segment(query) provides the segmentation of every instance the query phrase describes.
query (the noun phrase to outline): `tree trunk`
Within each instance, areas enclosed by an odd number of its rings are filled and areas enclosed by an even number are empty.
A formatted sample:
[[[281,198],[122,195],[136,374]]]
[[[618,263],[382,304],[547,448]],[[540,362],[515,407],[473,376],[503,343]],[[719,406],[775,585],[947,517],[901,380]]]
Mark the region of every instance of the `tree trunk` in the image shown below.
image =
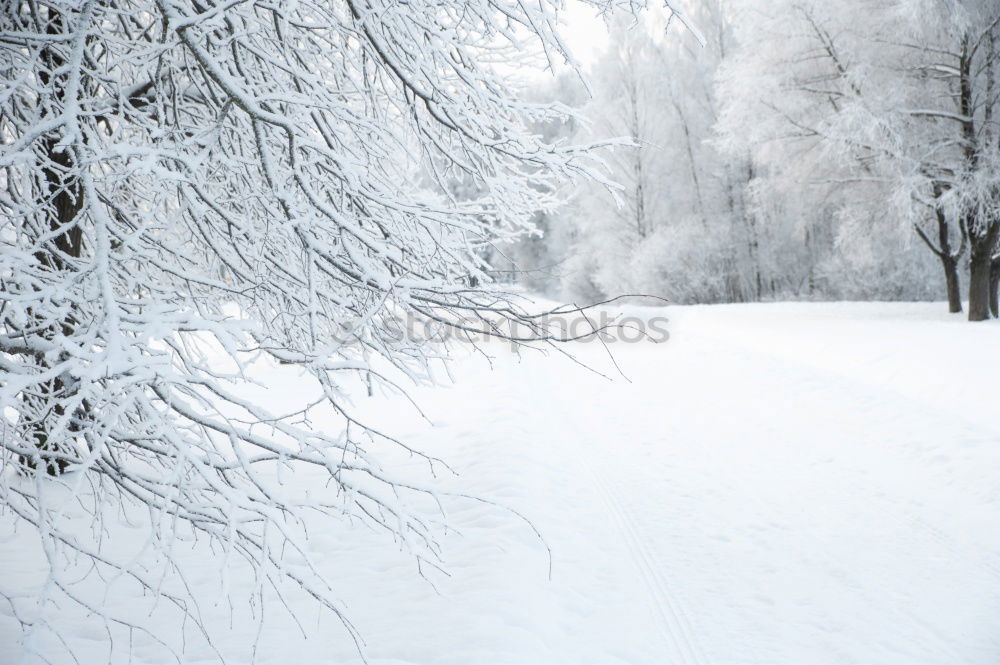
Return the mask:
[[[974,224],[976,220],[970,218],[965,221],[965,228],[969,229],[970,259],[969,314],[969,321],[981,321],[991,318],[991,291],[995,249],[1000,232],[1000,219],[991,217],[980,221],[979,225]]]
[[[49,240],[40,242],[34,258],[48,270],[57,273],[76,269],[74,259],[81,258],[83,251],[83,234],[78,218],[84,206],[84,192],[76,172],[75,156],[71,146],[59,147],[60,136],[49,136],[42,140],[44,165],[37,191],[50,236]],[[62,455],[72,451],[63,451],[51,440],[50,431],[53,422],[61,419],[66,413],[60,401],[65,398],[66,384],[62,377],[56,377],[38,385],[36,391],[23,397],[26,407],[28,435],[39,452],[36,458],[21,456],[20,462],[29,469],[42,465],[48,475],[58,475],[65,471],[69,463]],[[66,84],[57,78],[64,77],[65,60],[56,49],[44,49],[40,57],[46,66],[39,74],[40,83],[56,87],[61,96]],[[74,329],[72,312],[59,323],[49,325],[44,337],[70,336]],[[64,16],[49,7],[47,33],[55,35],[62,34]],[[48,369],[51,361],[40,355],[35,359],[39,368]]]
[[[955,258],[948,256],[941,257],[946,279],[949,313],[958,313],[962,312],[962,300],[960,288],[960,279],[957,268],[958,262]]]
[[[982,212],[974,209],[965,214],[962,224],[969,237],[970,250],[969,321],[982,321],[990,318],[990,278],[993,252],[1000,224],[994,218],[977,218]],[[961,122],[965,168],[974,173],[979,169],[979,141],[974,120],[975,116],[973,90],[975,73],[972,68],[973,53],[976,48],[971,46],[971,37],[967,32],[962,39],[959,67],[959,111],[964,118]]]
[[[975,246],[972,253],[969,292],[969,321],[980,321],[989,319],[991,315],[990,308],[990,294],[992,263],[992,258],[989,251],[976,251]]]
[[[994,258],[991,263],[990,278],[990,310],[994,318],[1000,318],[1000,292],[1000,259]]]
[[[964,253],[968,238],[964,226],[960,223],[961,243],[957,251],[952,250],[950,229],[947,216],[941,205],[940,201],[946,190],[942,183],[935,183],[934,188],[935,205],[934,210],[937,227],[937,246],[918,223],[914,223],[914,229],[918,235],[928,247],[941,260],[945,275],[949,309],[949,313],[958,313],[962,311],[962,305],[958,267],[959,260]]]
[[[73,164],[67,150],[57,150],[55,137],[44,141],[46,157],[53,164],[43,169],[48,202],[48,229],[55,234],[47,247],[36,252],[36,260],[54,272],[72,270],[71,261],[82,256],[83,238],[77,218],[83,206],[83,191],[77,178],[72,174]],[[22,456],[21,463],[32,469],[41,464],[49,475],[61,475],[70,463],[59,454],[69,452],[59,450],[57,445],[50,440],[50,429],[52,422],[61,419],[66,413],[60,401],[65,398],[66,385],[62,377],[56,377],[39,385],[37,394],[25,398],[28,411],[34,416],[30,428],[35,447],[39,450],[38,460]],[[71,315],[55,326],[46,337],[69,336],[74,332]],[[50,364],[47,358],[40,356],[35,359],[39,368],[48,368]]]

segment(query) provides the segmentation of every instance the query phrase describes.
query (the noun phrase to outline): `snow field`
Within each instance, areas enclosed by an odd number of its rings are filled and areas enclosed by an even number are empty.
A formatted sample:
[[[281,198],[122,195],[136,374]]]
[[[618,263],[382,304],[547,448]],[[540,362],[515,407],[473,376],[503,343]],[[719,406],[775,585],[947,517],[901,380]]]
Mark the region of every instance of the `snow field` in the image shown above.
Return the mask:
[[[941,313],[942,304],[833,303],[628,309],[629,313],[668,315],[671,341],[612,346],[625,377],[607,380],[561,357],[511,353],[507,345],[488,345],[493,367],[477,354],[460,352],[454,385],[413,391],[430,422],[422,419],[398,397],[357,398],[358,413],[420,450],[441,457],[460,474],[437,473],[440,490],[472,493],[524,515],[471,499],[442,496],[448,520],[438,528],[447,574],[416,562],[384,536],[361,524],[310,524],[308,554],[330,578],[347,614],[366,641],[365,654],[372,665],[778,665],[995,663],[1000,651],[1000,508],[995,487],[1000,467],[1000,428],[995,417],[1000,330],[996,324],[970,325]],[[296,595],[301,630],[270,593],[256,655],[258,664],[362,663],[342,626]],[[224,592],[218,556],[188,544],[190,582],[228,663],[249,662],[257,631],[245,599],[251,587],[235,565]],[[43,581],[30,535],[3,516],[4,584],[19,580],[27,590]],[[107,660],[107,635],[79,610],[59,609],[54,616],[70,627],[81,663]],[[398,477],[428,478],[426,464],[395,451],[380,455]],[[157,665],[173,659],[150,639],[134,635],[132,662]],[[6,615],[0,618],[0,662],[16,662],[18,625]],[[183,663],[214,663],[216,653],[188,629]],[[148,614],[150,602],[122,584],[107,602]],[[576,357],[603,372],[613,372],[599,344],[576,344]],[[275,368],[271,385],[277,403],[295,397],[295,377]],[[182,633],[162,604],[148,618],[170,639]],[[108,536],[125,548],[140,542],[141,530],[121,524]],[[129,663],[127,638],[118,634],[111,661]]]

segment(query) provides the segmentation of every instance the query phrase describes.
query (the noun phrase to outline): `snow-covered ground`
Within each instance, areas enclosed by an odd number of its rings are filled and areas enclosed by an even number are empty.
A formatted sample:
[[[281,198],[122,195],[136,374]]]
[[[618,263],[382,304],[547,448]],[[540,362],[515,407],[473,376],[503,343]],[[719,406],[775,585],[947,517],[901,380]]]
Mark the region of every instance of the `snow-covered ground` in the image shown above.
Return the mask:
[[[639,314],[669,316],[669,342],[612,345],[624,377],[607,380],[558,355],[512,354],[504,345],[491,344],[492,366],[478,354],[463,355],[455,364],[456,385],[413,391],[432,426],[395,397],[358,398],[360,411],[415,447],[446,459],[460,474],[440,478],[440,486],[472,492],[522,513],[544,537],[507,510],[460,498],[446,502],[453,531],[441,532],[447,575],[428,569],[419,577],[412,559],[365,526],[340,524],[311,532],[312,555],[333,581],[350,617],[367,642],[365,654],[372,665],[900,665],[997,664],[1000,653],[1000,324],[969,324],[936,304],[834,303],[633,309]],[[255,662],[276,665],[363,662],[337,621],[303,602],[300,629],[274,602],[259,638]],[[246,664],[257,633],[234,576],[228,599],[222,598],[218,562],[202,552],[191,556],[192,580],[226,661]],[[12,535],[9,516],[0,520],[2,581],[38,582],[40,559],[25,531]],[[108,660],[107,636],[78,609],[54,610],[84,665]],[[111,651],[113,663],[165,664],[174,660],[152,641],[137,634],[131,647],[120,639]],[[0,605],[0,663],[16,662],[19,627]],[[183,663],[210,663],[217,656],[189,629]],[[573,350],[580,360],[613,374],[603,347],[578,343]],[[147,612],[148,604],[125,593],[106,602]],[[276,391],[287,396],[295,393],[294,377],[275,374]],[[397,475],[424,473],[417,461],[400,459]],[[180,630],[160,622],[160,632],[179,637]],[[125,526],[111,538],[134,538]],[[148,621],[167,621],[161,607]]]

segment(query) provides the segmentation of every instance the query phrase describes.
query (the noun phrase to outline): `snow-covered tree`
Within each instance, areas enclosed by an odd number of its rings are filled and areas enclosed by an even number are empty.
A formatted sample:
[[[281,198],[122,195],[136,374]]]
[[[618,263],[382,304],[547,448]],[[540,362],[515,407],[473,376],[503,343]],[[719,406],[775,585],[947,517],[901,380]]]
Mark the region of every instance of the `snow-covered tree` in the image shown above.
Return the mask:
[[[1000,4],[987,0],[941,0],[931,3],[911,1],[900,8],[901,16],[892,16],[896,31],[884,40],[899,52],[907,90],[890,113],[883,108],[874,117],[888,116],[887,130],[897,143],[882,151],[887,161],[908,163],[906,186],[914,200],[928,202],[938,217],[949,215],[958,220],[963,242],[968,239],[970,258],[969,295],[969,319],[975,321],[998,315],[997,290],[1000,231],[1000,136],[995,119],[1000,113],[1000,92],[995,77],[1000,64]],[[859,121],[864,122],[867,114],[860,113]]]
[[[580,129],[583,136],[622,136],[623,144],[610,151],[606,158],[611,176],[621,188],[614,194],[585,186],[574,194],[572,207],[562,213],[572,232],[572,252],[563,270],[565,283],[572,294],[586,298],[635,292],[637,277],[633,259],[662,216],[663,195],[659,178],[663,171],[661,146],[662,128],[658,109],[656,55],[659,45],[653,40],[653,27],[624,18],[611,27],[610,46],[596,64],[592,76],[596,93],[583,109],[591,124]]]
[[[899,273],[891,265],[907,248],[886,243],[901,227],[912,226],[942,264],[951,311],[961,311],[958,268],[967,244],[971,250],[970,319],[983,318],[987,301],[990,260],[996,240],[991,220],[995,197],[991,194],[993,139],[992,118],[997,99],[991,78],[996,59],[992,49],[998,10],[996,4],[940,0],[886,3],[863,0],[812,1],[791,0],[768,4],[741,3],[737,21],[741,46],[723,68],[720,91],[725,101],[720,128],[727,145],[750,152],[759,169],[757,192],[787,202],[799,198],[799,209],[830,212],[837,221],[836,240],[843,256],[865,234],[884,261],[883,279]],[[902,272],[904,281],[920,280],[920,270]],[[758,48],[763,39],[769,48]]]
[[[566,179],[582,177],[602,182],[589,148],[544,141],[530,127],[567,114],[561,105],[523,102],[510,91],[515,64],[548,65],[569,58],[557,32],[559,1],[474,0],[458,3],[400,3],[384,0],[210,2],[201,0],[4,0],[0,22],[0,65],[5,83],[0,101],[0,216],[0,405],[3,415],[3,448],[18,473],[3,474],[2,505],[39,532],[52,574],[38,613],[10,598],[16,615],[33,630],[57,630],[45,621],[45,603],[67,598],[100,613],[61,571],[69,558],[91,561],[90,576],[125,575],[148,592],[160,593],[197,624],[199,618],[183,596],[160,590],[155,571],[135,565],[100,538],[102,518],[116,504],[138,504],[150,512],[150,543],[173,569],[168,534],[181,530],[206,537],[246,560],[269,585],[290,582],[337,612],[318,570],[283,567],[282,553],[302,549],[304,513],[356,518],[386,527],[423,558],[436,551],[426,520],[408,511],[399,494],[417,490],[384,471],[374,453],[386,437],[350,416],[343,386],[359,373],[391,383],[399,376],[421,381],[436,350],[397,334],[401,317],[413,317],[509,337],[509,323],[520,323],[515,342],[546,342],[550,336],[522,306],[493,287],[478,248],[526,232],[545,195]],[[294,414],[272,413],[248,391],[251,364],[270,361],[301,368],[304,399]],[[279,475],[308,467],[329,476],[329,495],[309,499],[288,490]],[[91,531],[72,528],[61,506],[88,486]],[[307,425],[314,409],[338,413],[343,429],[319,432]],[[449,183],[473,182],[474,196],[454,197]],[[595,0],[600,10],[633,3]],[[132,625],[129,616],[106,616],[109,621]]]
[[[617,135],[629,139],[633,145],[616,148],[607,160],[614,180],[621,185],[617,200],[605,192],[582,188],[568,207],[555,217],[570,231],[573,240],[563,272],[565,291],[576,296],[612,295],[627,292],[653,294],[678,302],[744,301],[764,297],[779,289],[779,269],[768,265],[775,244],[767,242],[766,233],[745,197],[751,172],[749,159],[723,156],[713,142],[719,104],[714,77],[731,44],[731,25],[723,2],[692,2],[688,12],[703,34],[701,40],[686,32],[663,33],[668,19],[653,14],[637,25],[626,23],[612,27],[609,47],[593,67],[595,97],[583,110],[594,122],[587,135]]]

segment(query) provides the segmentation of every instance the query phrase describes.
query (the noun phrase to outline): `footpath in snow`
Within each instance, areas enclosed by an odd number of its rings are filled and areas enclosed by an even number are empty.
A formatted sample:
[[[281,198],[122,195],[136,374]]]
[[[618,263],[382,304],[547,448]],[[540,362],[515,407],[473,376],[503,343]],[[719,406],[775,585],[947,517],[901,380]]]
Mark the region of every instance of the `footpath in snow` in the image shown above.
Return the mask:
[[[397,398],[359,398],[360,411],[415,447],[445,459],[460,473],[439,482],[504,504],[526,516],[545,538],[507,511],[464,499],[448,501],[450,531],[442,533],[447,575],[431,570],[418,577],[413,560],[360,524],[312,532],[312,555],[328,573],[366,644],[371,665],[997,665],[1000,651],[1000,325],[966,323],[939,304],[834,303],[633,309],[634,314],[668,316],[671,339],[665,343],[615,344],[612,353],[626,378],[605,379],[557,355],[513,354],[501,344],[491,345],[492,365],[475,353],[455,363],[456,385],[416,390],[414,396],[433,425],[418,417]],[[362,663],[335,620],[304,604],[301,630],[276,606],[260,637],[255,662],[269,665]],[[218,598],[218,564],[206,558],[202,564],[203,613],[218,626],[218,649],[233,663],[247,663],[257,628]],[[108,652],[103,634],[79,611],[66,612],[82,663],[105,662]],[[39,561],[22,531],[0,543],[6,575],[31,575]],[[175,662],[159,647],[136,636],[132,663]],[[576,344],[574,355],[604,372],[614,372],[599,344]],[[189,631],[185,663],[215,663],[215,653]],[[20,627],[0,610],[0,644],[14,644]],[[128,662],[128,645],[116,645],[113,662]]]

